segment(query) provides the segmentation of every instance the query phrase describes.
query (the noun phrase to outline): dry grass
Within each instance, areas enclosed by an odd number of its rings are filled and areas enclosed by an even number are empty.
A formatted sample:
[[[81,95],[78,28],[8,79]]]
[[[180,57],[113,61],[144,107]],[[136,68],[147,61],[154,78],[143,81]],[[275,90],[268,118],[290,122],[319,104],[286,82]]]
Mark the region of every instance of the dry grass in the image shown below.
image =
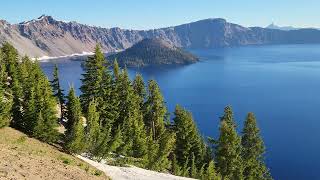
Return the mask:
[[[11,128],[0,129],[0,179],[30,179],[34,180],[41,179],[54,179],[63,180],[72,179],[77,180],[110,179],[105,174],[81,160],[75,157],[60,151],[57,148],[28,137],[24,134]]]

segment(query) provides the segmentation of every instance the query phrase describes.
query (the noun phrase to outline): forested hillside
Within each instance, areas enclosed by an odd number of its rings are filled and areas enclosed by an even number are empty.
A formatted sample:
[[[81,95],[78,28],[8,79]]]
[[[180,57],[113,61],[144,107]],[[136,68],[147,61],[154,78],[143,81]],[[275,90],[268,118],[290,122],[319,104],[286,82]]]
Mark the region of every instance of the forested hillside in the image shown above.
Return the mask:
[[[180,48],[174,46],[163,40],[159,39],[144,39],[131,47],[122,52],[121,52],[108,56],[108,59],[117,59],[119,64],[123,67],[127,66],[128,67],[143,67],[149,66],[172,65],[184,65],[194,63],[199,59],[192,54]]]
[[[112,157],[114,164],[121,163],[130,164],[156,171],[169,172],[176,175],[208,180],[209,179],[271,179],[270,173],[264,162],[265,149],[255,117],[253,113],[249,113],[245,121],[244,127],[239,135],[231,107],[226,107],[220,121],[219,137],[215,138],[203,137],[197,127],[191,113],[177,104],[172,121],[159,86],[155,80],[149,80],[146,85],[141,75],[137,74],[133,81],[129,78],[127,70],[119,68],[117,61],[113,62],[113,70],[108,69],[111,65],[105,58],[100,47],[96,46],[94,55],[88,58],[83,65],[84,69],[80,98],[76,94],[72,86],[66,98],[60,86],[58,67],[54,72],[54,79],[50,81],[43,73],[38,63],[32,61],[27,57],[20,58],[16,49],[6,42],[2,47],[0,53],[0,127],[10,126],[42,141],[53,144],[57,143],[63,146],[66,152],[78,154],[85,153],[98,161]],[[63,134],[58,132],[57,127],[63,125],[66,130]],[[57,116],[57,106],[59,104],[61,117]]]

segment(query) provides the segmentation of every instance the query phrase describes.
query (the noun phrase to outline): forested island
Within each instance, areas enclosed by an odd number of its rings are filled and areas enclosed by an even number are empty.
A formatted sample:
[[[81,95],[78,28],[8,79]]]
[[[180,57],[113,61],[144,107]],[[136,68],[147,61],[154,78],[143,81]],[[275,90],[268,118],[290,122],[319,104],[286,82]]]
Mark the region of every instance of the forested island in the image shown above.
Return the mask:
[[[264,160],[265,147],[254,114],[248,113],[241,133],[237,133],[237,126],[230,106],[225,107],[223,115],[220,119],[219,134],[217,138],[203,137],[197,127],[191,113],[177,104],[172,120],[168,115],[167,108],[159,86],[155,80],[149,80],[147,86],[141,75],[137,74],[134,80],[130,80],[126,69],[119,68],[117,60],[112,63],[106,60],[99,45],[95,49],[95,54],[87,58],[83,66],[84,70],[80,98],[75,93],[75,89],[71,87],[67,96],[61,88],[59,78],[59,72],[56,66],[52,81],[43,73],[37,61],[32,61],[27,57],[20,58],[16,49],[8,43],[4,43],[0,52],[0,128],[10,126],[44,142],[51,144],[60,144],[68,154],[80,154],[85,153],[97,161],[106,160],[113,165],[129,164],[148,169],[161,172],[168,172],[175,175],[207,180],[228,179],[247,179],[272,179]],[[57,131],[59,126],[65,128],[64,132]],[[113,71],[108,67],[112,65]]]
[[[163,40],[156,38],[150,39],[148,38],[141,41],[129,48],[121,52],[108,56],[108,59],[117,59],[120,66],[135,67],[157,66],[162,65],[184,65],[194,63],[200,60],[196,56],[180,48],[174,46]]]

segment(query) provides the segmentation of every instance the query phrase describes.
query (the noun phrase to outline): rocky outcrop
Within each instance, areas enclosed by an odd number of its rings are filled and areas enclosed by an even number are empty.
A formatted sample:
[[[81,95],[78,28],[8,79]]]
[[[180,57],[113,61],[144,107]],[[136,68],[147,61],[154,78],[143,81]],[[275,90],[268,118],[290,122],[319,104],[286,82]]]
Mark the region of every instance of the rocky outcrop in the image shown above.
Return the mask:
[[[56,20],[50,16],[42,16],[37,19],[17,24],[12,24],[0,19],[0,43],[8,41],[16,47],[21,54],[26,54],[33,57],[48,56],[60,56],[85,52],[92,52],[96,43],[100,43],[105,52],[114,52],[123,50],[146,38],[159,38],[168,42],[178,47],[189,48],[208,48],[234,46],[257,44],[275,44],[298,43],[320,43],[320,31],[315,29],[302,29],[287,31],[256,27],[247,28],[239,25],[230,23],[223,19],[208,19],[195,22],[172,27],[149,30],[129,30],[117,28],[105,28],[86,25],[75,22],[66,22]]]

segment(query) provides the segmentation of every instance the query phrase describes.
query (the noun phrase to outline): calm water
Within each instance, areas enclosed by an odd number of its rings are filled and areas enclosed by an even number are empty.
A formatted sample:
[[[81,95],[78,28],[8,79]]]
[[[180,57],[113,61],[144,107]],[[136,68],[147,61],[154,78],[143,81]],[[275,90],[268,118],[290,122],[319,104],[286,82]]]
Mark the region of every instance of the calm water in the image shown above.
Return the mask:
[[[223,112],[223,108],[227,105],[232,105],[240,131],[247,112],[254,112],[258,120],[267,149],[267,162],[275,179],[284,179],[288,180],[299,179],[320,179],[320,141],[320,45],[279,45],[275,46],[257,46],[203,50],[191,50],[201,58],[201,62],[191,65],[177,68],[139,69],[129,69],[131,77],[138,71],[147,79],[156,79],[160,85],[170,111],[173,111],[175,104],[179,103],[192,112],[200,130],[204,135],[217,137],[219,118]],[[51,74],[54,63],[57,63],[60,69],[62,83],[66,89],[71,83],[76,87],[80,86],[81,69],[79,61],[63,60],[46,62],[42,62],[42,66],[46,73]]]

